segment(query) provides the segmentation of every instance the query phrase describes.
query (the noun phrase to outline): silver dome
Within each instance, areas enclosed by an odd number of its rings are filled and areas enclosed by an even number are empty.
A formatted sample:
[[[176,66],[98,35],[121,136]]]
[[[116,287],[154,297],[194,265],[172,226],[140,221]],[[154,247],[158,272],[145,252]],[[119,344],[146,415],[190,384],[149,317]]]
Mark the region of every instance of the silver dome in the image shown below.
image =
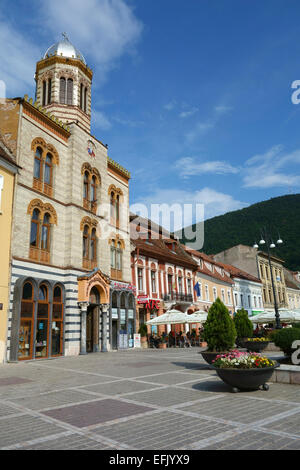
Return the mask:
[[[63,34],[63,39],[49,47],[43,57],[45,59],[48,57],[55,55],[60,56],[78,59],[82,61],[85,65],[87,65],[84,57],[80,52],[79,50],[74,47],[74,46],[69,40],[66,34],[64,32]]]

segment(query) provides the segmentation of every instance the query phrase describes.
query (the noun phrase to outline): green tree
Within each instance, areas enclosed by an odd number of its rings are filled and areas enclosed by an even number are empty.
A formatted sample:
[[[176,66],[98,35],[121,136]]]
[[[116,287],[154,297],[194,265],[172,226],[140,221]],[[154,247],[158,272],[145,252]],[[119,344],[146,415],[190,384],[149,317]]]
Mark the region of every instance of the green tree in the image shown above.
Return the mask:
[[[234,346],[236,335],[236,330],[232,319],[227,308],[221,300],[217,298],[210,308],[208,313],[207,320],[204,325],[203,336],[208,345],[208,351],[213,351],[222,352],[230,350]]]
[[[237,337],[240,338],[245,338],[252,337],[253,335],[253,324],[249,318],[248,315],[247,311],[243,308],[239,310],[238,310],[234,318],[234,324],[236,329]]]

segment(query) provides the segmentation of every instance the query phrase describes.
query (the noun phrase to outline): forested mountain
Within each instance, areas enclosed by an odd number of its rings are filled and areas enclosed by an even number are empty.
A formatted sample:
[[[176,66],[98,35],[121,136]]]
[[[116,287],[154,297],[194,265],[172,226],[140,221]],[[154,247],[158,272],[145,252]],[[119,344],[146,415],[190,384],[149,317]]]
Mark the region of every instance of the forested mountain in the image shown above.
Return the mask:
[[[242,244],[253,246],[254,242],[259,242],[262,227],[267,226],[272,234],[274,242],[277,241],[279,234],[284,243],[278,248],[272,250],[273,253],[285,261],[285,266],[293,271],[300,270],[300,194],[294,194],[273,198],[269,200],[254,204],[241,210],[231,212],[206,220],[204,226],[205,239],[202,251],[208,254],[215,254],[238,244]],[[181,242],[186,243],[185,238]]]

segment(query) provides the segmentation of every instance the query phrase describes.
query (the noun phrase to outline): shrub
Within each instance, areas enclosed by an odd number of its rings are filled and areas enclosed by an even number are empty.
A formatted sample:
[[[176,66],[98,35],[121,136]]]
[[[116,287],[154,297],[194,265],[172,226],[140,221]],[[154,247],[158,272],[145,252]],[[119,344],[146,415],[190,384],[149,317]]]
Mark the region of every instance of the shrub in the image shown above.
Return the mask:
[[[249,319],[247,311],[243,308],[239,310],[238,310],[234,318],[234,323],[236,330],[237,336],[238,338],[251,337],[253,336],[253,325],[250,319]]]
[[[300,328],[300,322],[296,322],[298,323],[293,323],[292,326],[294,328]]]
[[[210,308],[208,313],[207,320],[204,325],[203,334],[204,341],[206,341],[208,345],[208,351],[214,351],[221,352],[230,350],[234,346],[236,335],[236,330],[232,319],[227,308],[219,298],[217,298]]]
[[[267,335],[268,339],[272,342],[275,342],[275,338],[278,332],[282,330],[276,329],[272,329],[274,330],[269,331]]]
[[[139,329],[139,333],[141,336],[142,337],[148,336],[147,335],[147,325],[145,324],[141,324],[140,328]]]
[[[275,342],[276,347],[277,346],[284,352],[286,356],[291,356],[294,350],[291,347],[292,343],[296,340],[300,340],[300,329],[298,328],[283,328],[276,333],[274,342]]]

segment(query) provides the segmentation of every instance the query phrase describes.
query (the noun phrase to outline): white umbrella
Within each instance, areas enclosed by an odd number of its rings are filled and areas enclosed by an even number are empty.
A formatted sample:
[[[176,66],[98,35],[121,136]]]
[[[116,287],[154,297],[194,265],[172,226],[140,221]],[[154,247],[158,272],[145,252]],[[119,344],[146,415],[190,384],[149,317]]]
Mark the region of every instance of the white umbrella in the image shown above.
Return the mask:
[[[202,323],[206,322],[207,318],[208,312],[200,311],[196,312],[193,312],[195,313],[188,315],[188,323]]]
[[[300,321],[300,312],[293,311],[286,309],[281,309],[279,312],[280,318],[280,322],[285,323],[289,323],[296,322]],[[265,311],[256,316],[250,317],[250,320],[254,323],[272,323],[276,322],[275,311],[269,312]]]
[[[145,323],[148,325],[157,326],[155,325],[178,324],[182,324],[187,323],[188,319],[188,315],[178,310],[174,309],[152,319]]]

